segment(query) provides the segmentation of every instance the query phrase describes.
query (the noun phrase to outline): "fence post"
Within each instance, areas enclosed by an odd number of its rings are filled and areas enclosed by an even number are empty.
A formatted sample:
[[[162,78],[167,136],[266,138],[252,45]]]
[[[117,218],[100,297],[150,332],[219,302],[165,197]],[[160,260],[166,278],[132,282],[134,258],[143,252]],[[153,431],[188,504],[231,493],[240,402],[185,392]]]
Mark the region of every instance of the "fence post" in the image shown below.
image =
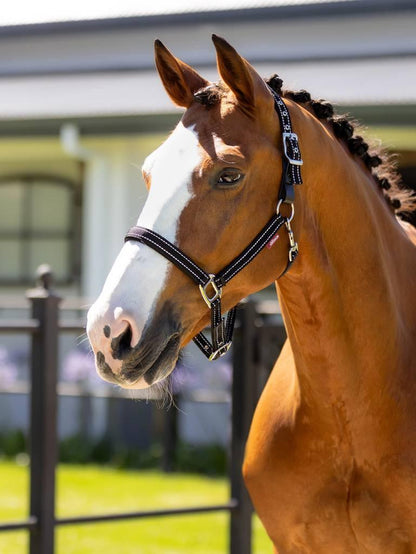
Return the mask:
[[[55,471],[57,456],[57,395],[56,391],[57,379],[58,333],[58,309],[60,298],[50,290],[52,276],[49,266],[43,265],[38,268],[39,286],[26,294],[32,304],[32,317],[39,321],[39,331],[32,336],[31,368],[30,449],[30,515],[36,517],[37,525],[30,533],[30,554],[54,554],[55,499]]]
[[[172,404],[164,414],[163,429],[163,445],[162,470],[166,473],[170,473],[175,470],[178,442],[178,432],[177,428],[178,424],[178,395],[175,395]]]
[[[257,398],[256,376],[254,367],[255,329],[255,322],[256,312],[255,305],[251,300],[239,306],[237,315],[239,324],[236,330],[233,346],[232,414],[231,465],[230,469],[231,497],[238,501],[238,507],[231,512],[230,535],[230,554],[251,554],[252,548],[252,505],[244,484],[241,470],[244,457],[245,446]]]

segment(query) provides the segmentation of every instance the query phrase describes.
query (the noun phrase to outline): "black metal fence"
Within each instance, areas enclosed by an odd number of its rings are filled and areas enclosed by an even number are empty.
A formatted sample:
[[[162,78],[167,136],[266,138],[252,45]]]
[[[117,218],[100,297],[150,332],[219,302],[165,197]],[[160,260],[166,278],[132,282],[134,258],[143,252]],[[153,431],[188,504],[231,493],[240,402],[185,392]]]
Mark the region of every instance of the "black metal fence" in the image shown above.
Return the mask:
[[[58,321],[60,298],[50,289],[48,275],[43,275],[40,286],[28,292],[31,308],[31,317],[25,320],[0,322],[0,333],[24,332],[31,334],[30,451],[30,513],[26,520],[0,523],[0,532],[26,530],[30,533],[29,554],[54,554],[55,526],[74,525],[151,517],[172,516],[223,511],[230,513],[229,540],[229,554],[251,554],[252,521],[252,507],[244,485],[241,470],[246,439],[259,392],[267,373],[264,369],[277,354],[284,340],[284,330],[280,320],[268,321],[267,311],[259,311],[254,303],[248,302],[239,306],[233,353],[232,408],[232,429],[229,468],[230,488],[230,498],[226,504],[142,511],[57,518],[55,511],[55,474],[58,447],[57,430],[57,391],[58,337],[60,332],[78,332],[83,330],[83,321]]]

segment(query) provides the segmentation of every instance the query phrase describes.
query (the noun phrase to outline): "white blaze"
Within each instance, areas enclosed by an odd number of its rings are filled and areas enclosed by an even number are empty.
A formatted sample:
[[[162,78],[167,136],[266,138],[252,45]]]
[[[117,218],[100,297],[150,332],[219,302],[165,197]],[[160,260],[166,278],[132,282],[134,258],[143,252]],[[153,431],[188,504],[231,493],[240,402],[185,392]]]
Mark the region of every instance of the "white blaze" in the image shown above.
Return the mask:
[[[103,325],[110,325],[112,337],[117,336],[117,328],[124,314],[133,325],[132,345],[137,344],[154,305],[162,290],[170,263],[158,253],[146,246],[129,240],[121,250],[107,278],[100,296],[89,311],[87,329],[95,351],[100,350],[104,342]],[[165,142],[146,159],[143,168],[151,179],[151,187],[148,197],[136,224],[153,230],[162,235],[169,241],[174,242],[176,237],[180,215],[192,196],[191,185],[193,172],[201,160],[198,137],[192,128],[185,128],[181,122]]]
[[[143,169],[151,178],[151,187],[149,195],[138,220],[137,224],[143,227],[149,228],[160,234],[171,242],[175,241],[179,216],[191,198],[190,186],[193,172],[201,160],[198,137],[192,128],[186,128],[180,123],[172,134],[161,146],[148,156],[143,165]]]

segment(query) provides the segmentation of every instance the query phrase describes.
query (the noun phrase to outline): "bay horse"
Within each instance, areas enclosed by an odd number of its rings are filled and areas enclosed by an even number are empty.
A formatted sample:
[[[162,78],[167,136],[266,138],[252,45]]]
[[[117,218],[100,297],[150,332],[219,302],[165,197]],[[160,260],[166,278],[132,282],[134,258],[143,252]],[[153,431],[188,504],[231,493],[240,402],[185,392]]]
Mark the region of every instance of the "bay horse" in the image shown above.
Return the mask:
[[[97,370],[104,379],[128,388],[143,388],[162,380],[174,369],[180,350],[211,321],[212,337],[199,345],[212,358],[222,355],[231,341],[232,321],[224,319],[220,309],[230,310],[243,298],[275,282],[288,338],[257,405],[247,444],[243,472],[251,498],[278,554],[416,553],[416,233],[414,227],[397,219],[395,212],[415,209],[411,195],[400,189],[389,162],[378,152],[373,152],[348,119],[334,115],[331,104],[312,100],[307,91],[285,92],[277,75],[266,82],[224,39],[214,36],[220,82],[210,83],[155,41],[156,65],[166,91],[175,104],[186,109],[180,123],[166,141],[144,161],[143,175],[150,193],[136,226],[132,229],[106,281],[102,293],[89,312],[87,330],[96,358]]]

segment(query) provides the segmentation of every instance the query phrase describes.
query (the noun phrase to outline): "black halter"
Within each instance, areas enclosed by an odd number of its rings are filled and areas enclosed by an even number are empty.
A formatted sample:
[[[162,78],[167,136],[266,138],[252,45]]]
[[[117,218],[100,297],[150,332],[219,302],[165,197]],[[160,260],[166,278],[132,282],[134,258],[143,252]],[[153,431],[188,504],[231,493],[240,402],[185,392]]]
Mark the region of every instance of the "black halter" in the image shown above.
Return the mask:
[[[275,108],[279,116],[282,131],[283,153],[282,161],[283,167],[276,212],[262,229],[244,250],[216,275],[207,272],[201,268],[179,249],[159,234],[149,229],[138,226],[131,227],[124,240],[133,240],[143,243],[156,251],[175,265],[198,284],[202,297],[211,311],[211,343],[202,332],[195,336],[193,340],[209,360],[214,360],[225,354],[231,346],[236,307],[230,309],[225,319],[222,315],[221,306],[222,287],[229,281],[258,255],[267,244],[272,245],[275,236],[280,228],[285,225],[289,239],[289,249],[287,265],[282,275],[288,270],[298,254],[298,247],[291,228],[291,223],[294,213],[294,185],[302,183],[300,167],[303,163],[298,143],[297,135],[293,132],[289,112],[282,98],[271,89],[275,102]],[[283,202],[291,205],[291,214],[288,218],[281,215],[280,209]]]

